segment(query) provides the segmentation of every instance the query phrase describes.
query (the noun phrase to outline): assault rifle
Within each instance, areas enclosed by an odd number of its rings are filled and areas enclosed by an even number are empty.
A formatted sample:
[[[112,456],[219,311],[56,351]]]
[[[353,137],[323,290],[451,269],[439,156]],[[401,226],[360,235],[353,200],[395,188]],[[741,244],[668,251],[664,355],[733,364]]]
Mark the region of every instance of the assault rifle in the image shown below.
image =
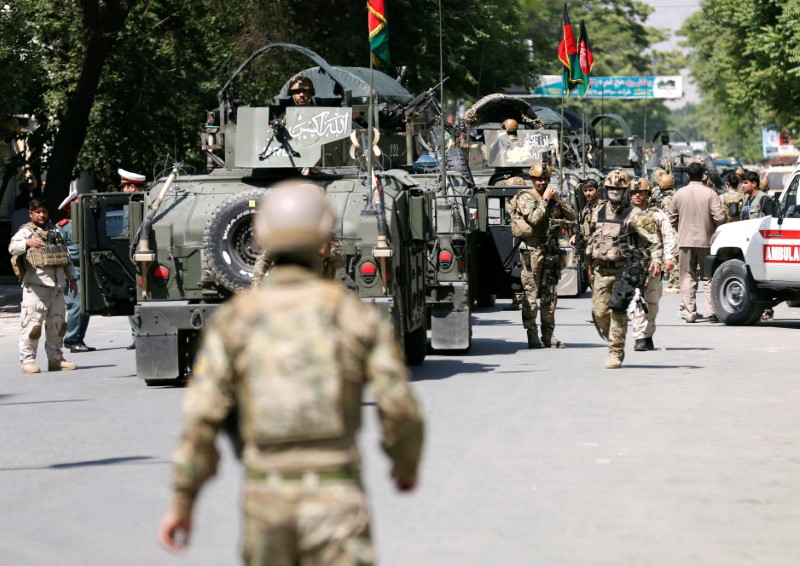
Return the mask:
[[[561,263],[562,251],[559,244],[559,238],[564,221],[554,220],[549,223],[548,231],[543,248],[543,265],[541,289],[541,301],[542,305],[547,305],[551,303],[556,294],[561,274]],[[547,206],[554,206],[553,201]]]
[[[608,305],[611,310],[620,313],[626,312],[630,303],[637,294],[635,290],[639,290],[638,299],[643,310],[647,313],[647,307],[644,301],[644,288],[647,280],[648,272],[644,264],[645,259],[638,245],[638,238],[636,234],[622,234],[620,238],[620,246],[622,254],[626,262],[621,277],[614,282],[612,289],[612,295],[609,301]]]

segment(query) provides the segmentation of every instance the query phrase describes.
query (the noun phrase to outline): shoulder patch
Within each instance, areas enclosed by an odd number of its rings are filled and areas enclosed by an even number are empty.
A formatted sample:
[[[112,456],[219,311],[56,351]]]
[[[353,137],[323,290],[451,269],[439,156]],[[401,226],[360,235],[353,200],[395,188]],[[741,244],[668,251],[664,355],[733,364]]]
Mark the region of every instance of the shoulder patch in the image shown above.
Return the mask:
[[[63,219],[57,223],[57,226],[62,227],[66,225],[66,224],[70,222],[70,219],[66,218]]]

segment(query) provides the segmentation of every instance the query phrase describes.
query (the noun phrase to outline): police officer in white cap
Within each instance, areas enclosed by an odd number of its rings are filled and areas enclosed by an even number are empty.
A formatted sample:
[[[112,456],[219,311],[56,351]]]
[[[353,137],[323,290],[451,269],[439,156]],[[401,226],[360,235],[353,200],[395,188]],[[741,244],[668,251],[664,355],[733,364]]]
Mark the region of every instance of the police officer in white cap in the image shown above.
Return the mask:
[[[143,189],[145,179],[144,175],[139,174],[127,171],[121,168],[117,170],[121,181],[121,192],[141,192]]]
[[[67,312],[66,318],[67,328],[63,343],[65,348],[69,348],[72,353],[78,353],[94,351],[94,347],[87,346],[84,341],[90,318],[88,314],[82,314],[80,310],[80,296],[79,291],[74,295],[68,293],[64,294]],[[57,228],[64,240],[72,263],[79,280],[80,276],[79,262],[80,252],[79,244],[74,242],[73,233],[73,226],[71,222],[71,203],[78,200],[77,188],[74,183],[69,194],[59,206],[59,210],[63,211],[66,217],[57,223]]]
[[[121,191],[127,193],[142,192],[144,187],[145,176],[140,174],[135,173],[119,168],[118,173],[120,177],[121,185]],[[127,348],[129,350],[135,349],[135,336],[139,326],[134,317],[128,316],[133,340]],[[127,216],[127,204],[124,222],[126,229],[128,221]]]

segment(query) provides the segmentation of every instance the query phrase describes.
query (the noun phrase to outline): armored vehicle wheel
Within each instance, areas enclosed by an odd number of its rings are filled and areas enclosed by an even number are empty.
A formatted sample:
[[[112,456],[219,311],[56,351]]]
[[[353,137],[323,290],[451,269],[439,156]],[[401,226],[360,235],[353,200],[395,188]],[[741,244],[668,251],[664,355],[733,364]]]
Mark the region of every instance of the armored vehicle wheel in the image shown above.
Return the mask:
[[[496,295],[484,290],[479,286],[476,298],[476,303],[478,307],[493,307],[496,303]]]
[[[765,302],[759,301],[755,286],[751,280],[745,264],[741,260],[734,259],[724,262],[716,271],[712,280],[712,298],[717,316],[724,323],[728,325],[750,325],[759,320],[765,306]]]
[[[459,148],[452,148],[445,151],[445,155],[446,167],[448,171],[453,171],[461,174],[471,185],[475,184],[471,171],[464,153]]]
[[[427,329],[424,324],[416,329],[405,334],[404,346],[406,361],[407,365],[421,365],[425,359],[427,351]]]
[[[252,219],[256,211],[256,204],[265,193],[267,189],[252,189],[234,195],[221,203],[205,227],[203,238],[204,253],[203,258],[203,267],[214,275],[220,284],[227,289],[235,292],[250,286],[252,282],[253,267],[259,251],[254,242],[252,230]]]

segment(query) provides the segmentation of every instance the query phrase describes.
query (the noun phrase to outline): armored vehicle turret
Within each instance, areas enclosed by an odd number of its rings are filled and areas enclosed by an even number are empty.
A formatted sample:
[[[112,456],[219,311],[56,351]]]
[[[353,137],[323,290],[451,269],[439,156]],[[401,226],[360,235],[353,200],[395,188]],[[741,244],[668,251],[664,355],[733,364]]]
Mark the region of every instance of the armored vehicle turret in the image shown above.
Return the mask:
[[[323,186],[339,218],[334,236],[344,250],[345,264],[336,275],[364,300],[374,301],[392,315],[409,364],[422,363],[427,349],[426,274],[435,226],[432,216],[437,181],[425,175],[411,175],[412,166],[419,154],[414,136],[430,127],[429,93],[415,98],[393,79],[376,70],[371,78],[369,69],[332,66],[315,53],[300,46],[278,43],[261,48],[239,67],[219,93],[219,122],[210,120],[202,137],[211,171],[202,175],[187,175],[178,165],[157,179],[144,195],[113,193],[82,195],[77,212],[83,256],[82,307],[86,313],[110,315],[131,314],[140,324],[135,338],[137,374],[149,384],[178,381],[187,377],[199,334],[216,307],[232,294],[251,285],[254,262],[259,253],[253,241],[251,223],[258,199],[275,183],[299,176]],[[310,105],[295,106],[291,91],[295,75],[282,86],[272,105],[248,107],[236,95],[236,80],[255,58],[278,49],[300,53],[316,64],[298,74],[314,83]]]

